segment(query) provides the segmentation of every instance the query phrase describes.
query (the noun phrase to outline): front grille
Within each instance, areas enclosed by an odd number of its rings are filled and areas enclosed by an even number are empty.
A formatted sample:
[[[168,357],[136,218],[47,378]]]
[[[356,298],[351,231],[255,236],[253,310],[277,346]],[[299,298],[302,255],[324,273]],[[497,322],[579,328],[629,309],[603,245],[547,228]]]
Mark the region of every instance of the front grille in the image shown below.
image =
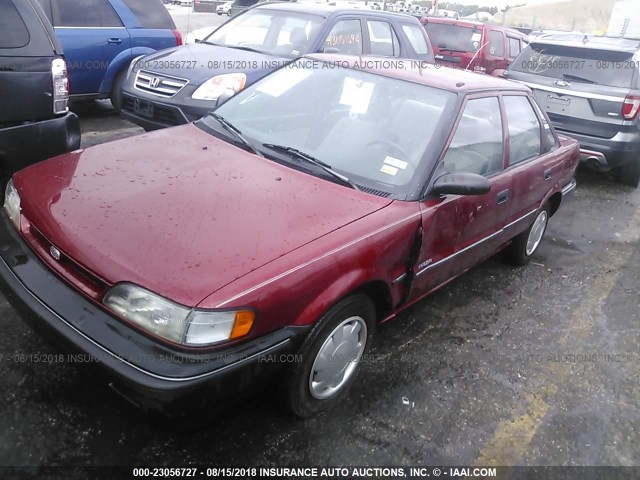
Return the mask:
[[[135,84],[135,88],[142,91],[168,98],[172,97],[179,92],[182,88],[188,84],[188,80],[176,77],[169,76],[161,74],[148,72],[141,69],[136,75]]]

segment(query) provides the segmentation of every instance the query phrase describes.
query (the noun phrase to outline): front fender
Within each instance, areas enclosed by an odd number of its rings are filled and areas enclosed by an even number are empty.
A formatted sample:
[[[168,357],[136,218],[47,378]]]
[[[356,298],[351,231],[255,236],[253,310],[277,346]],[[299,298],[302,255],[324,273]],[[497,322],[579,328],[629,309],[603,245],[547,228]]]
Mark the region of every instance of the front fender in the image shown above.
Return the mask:
[[[100,94],[110,95],[115,77],[124,69],[128,68],[131,61],[135,58],[141,55],[146,55],[157,52],[156,50],[146,47],[135,47],[119,53],[111,62],[105,74],[100,87]]]
[[[361,288],[366,284],[380,281],[389,287],[383,280],[374,280],[376,272],[372,269],[358,269],[349,272],[343,275],[337,280],[318,293],[294,321],[292,325],[299,326],[307,326],[314,323],[335,304],[353,292]]]

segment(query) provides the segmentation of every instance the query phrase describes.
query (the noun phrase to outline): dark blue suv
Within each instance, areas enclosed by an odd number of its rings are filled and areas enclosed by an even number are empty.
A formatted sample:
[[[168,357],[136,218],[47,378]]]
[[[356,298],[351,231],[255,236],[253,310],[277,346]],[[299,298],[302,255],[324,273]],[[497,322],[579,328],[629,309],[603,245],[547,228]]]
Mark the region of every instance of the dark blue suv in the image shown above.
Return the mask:
[[[87,99],[110,98],[118,111],[121,105],[120,94],[122,81],[133,58],[163,49],[182,45],[182,39],[170,15],[160,0],[38,0],[53,26],[65,53],[70,79],[70,87],[71,99],[83,100]]]

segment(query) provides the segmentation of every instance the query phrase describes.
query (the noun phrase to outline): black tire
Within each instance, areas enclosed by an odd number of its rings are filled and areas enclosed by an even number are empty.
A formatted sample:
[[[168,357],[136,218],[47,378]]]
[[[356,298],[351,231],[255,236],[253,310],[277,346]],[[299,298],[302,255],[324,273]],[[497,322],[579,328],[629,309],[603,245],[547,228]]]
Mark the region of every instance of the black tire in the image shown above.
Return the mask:
[[[301,346],[298,353],[302,357],[302,361],[288,365],[282,377],[282,383],[286,404],[292,413],[302,419],[330,409],[344,399],[355,380],[361,366],[362,354],[366,353],[370,347],[376,326],[376,315],[373,303],[366,295],[356,294],[342,300],[324,314],[322,318],[314,325]],[[360,318],[366,325],[366,333],[360,330],[361,340],[365,342],[364,349],[359,359],[344,383],[327,398],[318,399],[311,392],[311,380],[312,368],[321,348],[342,323],[353,318]],[[360,320],[353,320],[361,327]]]
[[[120,112],[122,108],[122,86],[126,73],[126,69],[124,69],[118,73],[114,79],[110,98],[113,107],[116,112]]]
[[[618,168],[614,172],[614,176],[615,180],[619,183],[630,187],[637,188],[640,184],[640,159]]]
[[[511,245],[505,250],[505,256],[509,263],[519,266],[523,266],[529,263],[531,258],[537,250],[546,231],[550,214],[549,213],[549,206],[546,205],[536,213],[535,218],[531,225],[525,231],[514,238]],[[527,247],[531,233],[538,220],[544,214],[544,225],[540,239],[533,249],[528,252]]]

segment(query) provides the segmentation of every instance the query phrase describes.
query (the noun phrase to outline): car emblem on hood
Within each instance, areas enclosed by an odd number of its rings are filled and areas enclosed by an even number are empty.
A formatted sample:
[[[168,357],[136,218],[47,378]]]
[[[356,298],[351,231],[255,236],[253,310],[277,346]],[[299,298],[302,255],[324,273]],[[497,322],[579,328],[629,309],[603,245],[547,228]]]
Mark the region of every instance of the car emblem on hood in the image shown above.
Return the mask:
[[[61,253],[55,246],[51,245],[49,249],[49,251],[52,257],[57,261],[59,261],[61,257]]]
[[[160,78],[156,77],[152,77],[149,82],[149,86],[153,88],[157,88],[160,84],[161,81]]]
[[[570,83],[562,80],[554,81],[555,85],[562,87],[570,87],[571,85]]]

